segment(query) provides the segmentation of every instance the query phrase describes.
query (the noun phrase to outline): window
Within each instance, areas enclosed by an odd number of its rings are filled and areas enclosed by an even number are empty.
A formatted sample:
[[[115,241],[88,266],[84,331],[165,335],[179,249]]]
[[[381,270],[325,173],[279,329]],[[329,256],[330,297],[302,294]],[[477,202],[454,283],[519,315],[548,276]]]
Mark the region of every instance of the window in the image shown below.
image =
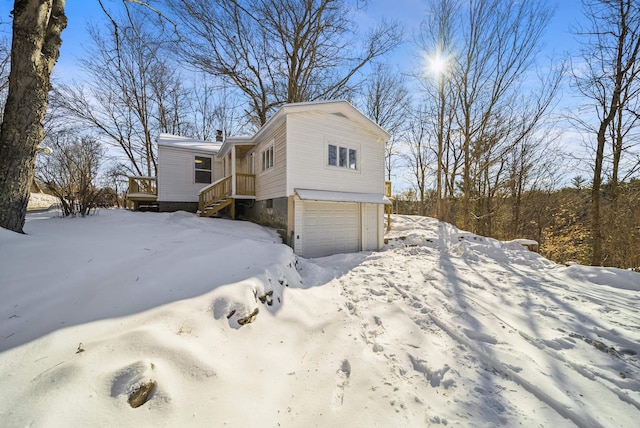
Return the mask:
[[[339,166],[342,167],[347,167],[347,148],[341,147],[339,149]]]
[[[274,164],[274,152],[273,143],[262,152],[261,153],[261,171],[264,172],[269,170],[273,168]]]
[[[356,170],[357,168],[357,150],[351,148],[338,146],[333,144],[329,144],[327,154],[328,154],[327,161],[328,166],[337,166],[342,168],[346,168]]]
[[[195,183],[204,183],[208,184],[212,182],[212,157],[196,156],[194,161],[195,169]]]
[[[351,169],[357,169],[356,158],[356,150],[354,149],[349,149],[349,163],[348,167]]]
[[[337,146],[333,145],[329,145],[328,148],[328,165],[333,166],[337,166]]]

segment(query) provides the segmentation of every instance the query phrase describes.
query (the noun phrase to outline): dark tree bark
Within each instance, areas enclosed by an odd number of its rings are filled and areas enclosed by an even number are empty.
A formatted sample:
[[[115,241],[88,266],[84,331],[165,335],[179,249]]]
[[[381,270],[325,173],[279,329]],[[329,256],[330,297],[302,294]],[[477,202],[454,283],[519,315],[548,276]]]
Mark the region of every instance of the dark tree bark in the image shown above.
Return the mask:
[[[44,136],[43,120],[46,112],[50,87],[50,76],[59,55],[59,51],[62,41],[60,36],[67,23],[67,19],[64,13],[65,0],[15,0],[13,14],[13,36],[11,54],[11,69],[9,77],[9,88],[0,135],[0,227],[21,233],[24,225],[29,194],[29,188],[34,176],[35,160],[39,145]]]

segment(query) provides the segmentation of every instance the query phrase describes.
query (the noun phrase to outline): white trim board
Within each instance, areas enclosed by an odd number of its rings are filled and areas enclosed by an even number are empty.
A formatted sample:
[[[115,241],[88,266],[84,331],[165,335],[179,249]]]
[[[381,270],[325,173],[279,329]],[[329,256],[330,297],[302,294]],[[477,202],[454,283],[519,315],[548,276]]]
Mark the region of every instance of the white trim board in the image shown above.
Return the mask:
[[[382,194],[367,193],[347,192],[304,189],[297,189],[293,189],[301,200],[309,200],[333,202],[348,202],[365,203],[391,205],[390,200]]]

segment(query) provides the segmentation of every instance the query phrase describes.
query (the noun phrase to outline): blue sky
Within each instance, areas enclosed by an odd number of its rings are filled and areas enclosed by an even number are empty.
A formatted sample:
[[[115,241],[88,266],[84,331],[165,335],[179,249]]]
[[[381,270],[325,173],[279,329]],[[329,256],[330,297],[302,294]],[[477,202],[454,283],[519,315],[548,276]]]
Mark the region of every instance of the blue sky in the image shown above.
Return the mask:
[[[66,11],[69,21],[68,27],[64,31],[62,36],[63,40],[60,60],[56,67],[56,76],[63,78],[77,74],[76,66],[77,58],[84,54],[83,47],[87,42],[86,27],[89,22],[103,19],[103,15],[97,0],[67,0]],[[404,26],[407,39],[411,39],[411,33],[419,24],[426,10],[427,0],[368,0],[366,15],[362,13],[361,17],[365,22],[368,18],[374,20],[384,17],[400,22]],[[557,7],[557,12],[549,26],[545,39],[546,43],[546,51],[549,55],[561,53],[576,47],[574,37],[570,32],[570,25],[578,21],[581,17],[580,6],[580,0],[548,0]],[[13,5],[13,0],[0,0],[0,30],[7,35],[11,33],[9,13]],[[394,61],[399,62],[412,60],[412,47],[411,42],[407,42],[399,52],[394,55]],[[122,0],[104,0],[106,7],[113,6]]]
[[[399,22],[404,28],[407,41],[390,57],[388,62],[404,72],[408,72],[422,65],[417,56],[412,41],[412,34],[418,27],[425,14],[429,0],[368,0],[366,10],[359,13],[358,19],[363,27],[384,17]],[[54,79],[65,80],[81,77],[81,72],[78,67],[78,58],[86,54],[84,49],[89,43],[86,31],[87,23],[100,21],[105,18],[97,0],[67,0],[66,13],[69,19],[68,26],[62,34],[63,42],[60,59],[54,70]],[[556,12],[545,35],[543,55],[558,59],[571,50],[575,55],[578,44],[570,30],[582,17],[580,0],[548,0],[550,4],[556,6]],[[561,128],[565,128],[560,144],[566,147],[571,147],[574,153],[583,152],[580,141],[585,137],[578,132],[569,128],[567,121],[562,121]],[[9,13],[13,5],[13,0],[0,0],[0,37],[9,38],[11,29]],[[555,113],[559,114],[570,109],[572,104],[577,102],[576,95],[565,89]],[[104,0],[105,5],[113,7],[123,0]],[[364,4],[365,0],[348,0],[355,4]]]

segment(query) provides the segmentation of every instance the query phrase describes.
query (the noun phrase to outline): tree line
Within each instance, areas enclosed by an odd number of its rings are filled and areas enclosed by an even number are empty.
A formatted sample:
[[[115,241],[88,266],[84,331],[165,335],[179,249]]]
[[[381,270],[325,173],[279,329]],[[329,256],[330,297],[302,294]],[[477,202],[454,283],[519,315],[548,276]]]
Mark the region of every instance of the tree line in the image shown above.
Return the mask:
[[[0,142],[0,213],[0,226],[21,231],[19,210],[25,196],[8,184],[17,161],[6,162],[20,154],[25,170],[32,171],[40,142],[59,141],[62,135],[102,142],[110,148],[110,177],[128,174],[154,176],[157,172],[155,138],[161,131],[207,139],[221,128],[227,135],[257,129],[284,103],[345,98],[393,135],[386,147],[385,171],[388,179],[408,183],[409,188],[395,199],[409,203],[415,214],[430,215],[476,233],[503,238],[527,237],[542,241],[552,204],[576,155],[564,148],[559,120],[582,135],[592,174],[589,182],[588,217],[583,224],[589,235],[584,241],[591,264],[627,264],[614,260],[610,225],[622,226],[630,233],[640,226],[625,210],[637,210],[633,203],[640,157],[636,140],[639,114],[638,53],[640,46],[640,5],[631,0],[582,0],[583,24],[572,29],[582,47],[567,58],[546,58],[542,55],[543,39],[554,11],[546,0],[430,0],[419,28],[412,34],[404,34],[399,23],[382,20],[360,29],[356,18],[367,3],[355,0],[173,0],[102,3],[103,19],[88,29],[91,48],[80,62],[84,80],[47,83],[64,23],[64,1],[15,1],[11,67],[24,65],[18,60],[29,52],[20,43],[23,32],[36,24],[27,3],[48,4],[49,27],[36,35],[53,46],[42,51],[52,55],[38,75],[50,89],[46,128],[20,140],[12,132],[20,118],[12,117],[18,107],[12,103],[12,86],[21,87],[20,75],[9,73],[7,98]],[[403,42],[421,59],[410,72],[390,62],[389,56]],[[558,111],[563,83],[583,101],[570,112]],[[40,90],[34,109],[43,122],[48,97]]]

